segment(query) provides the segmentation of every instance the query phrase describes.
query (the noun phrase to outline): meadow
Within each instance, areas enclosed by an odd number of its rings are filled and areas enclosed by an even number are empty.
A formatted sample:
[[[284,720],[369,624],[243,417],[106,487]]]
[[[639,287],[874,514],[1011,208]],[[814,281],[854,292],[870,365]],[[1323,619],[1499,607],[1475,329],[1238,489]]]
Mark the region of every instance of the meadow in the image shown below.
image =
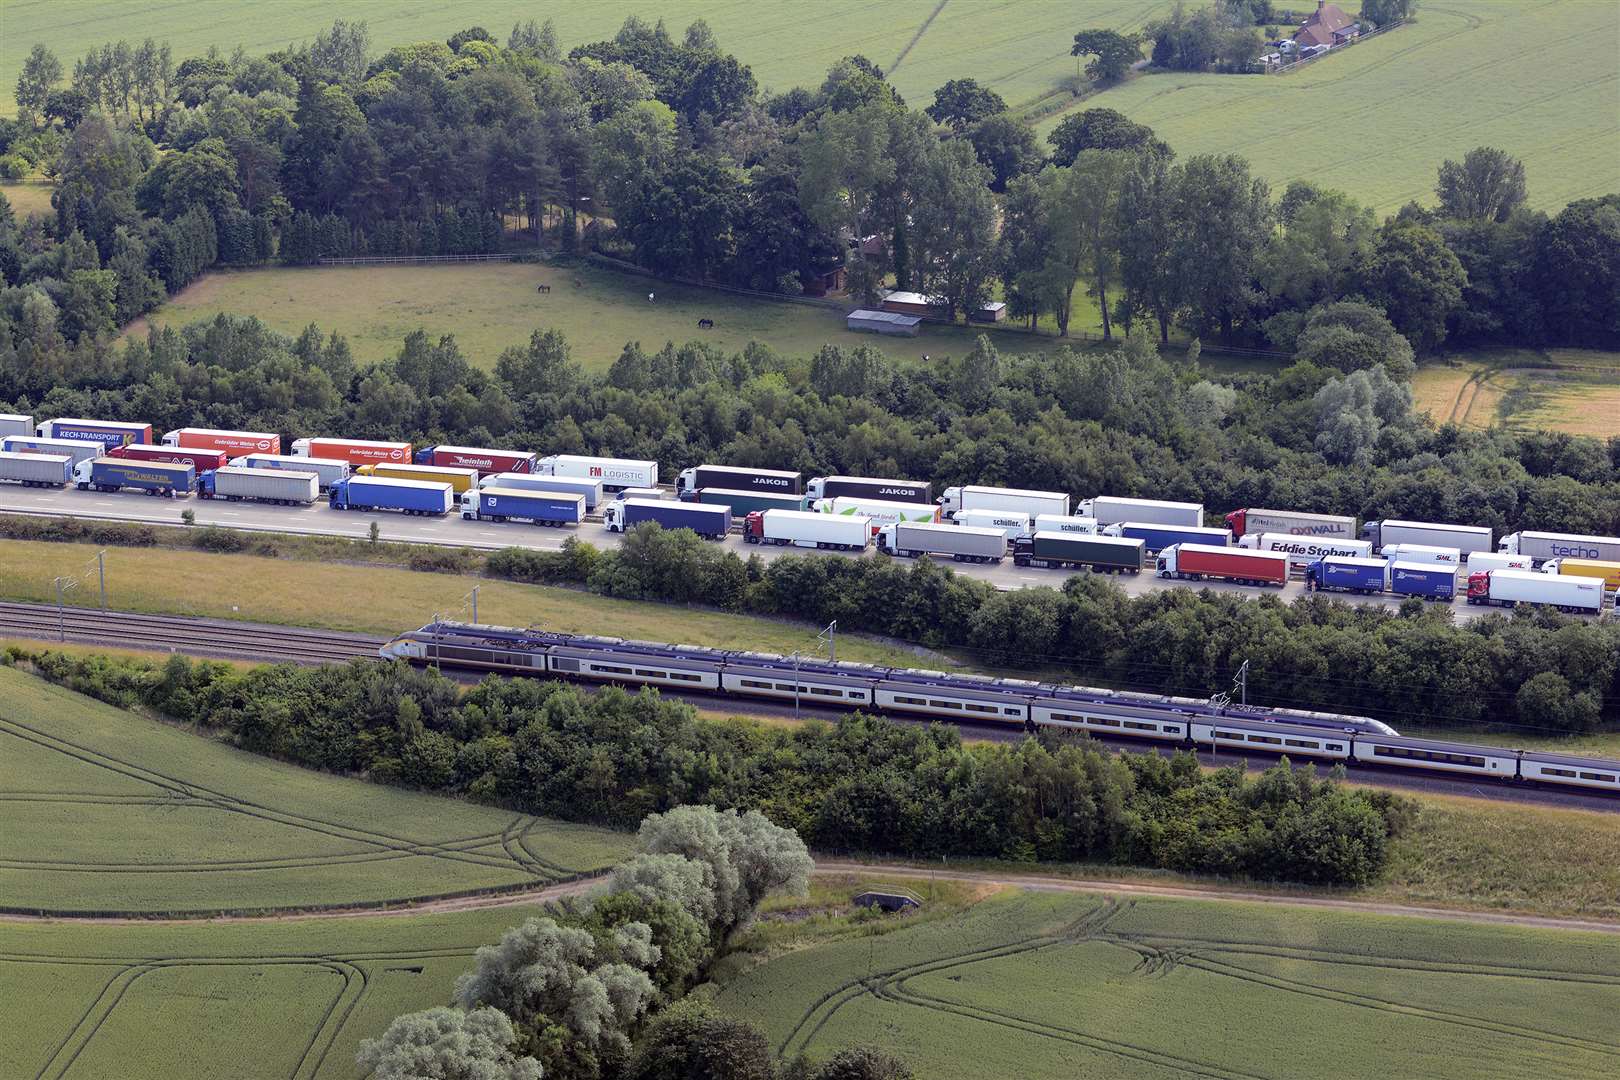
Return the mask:
[[[1522,350],[1475,350],[1421,366],[1411,381],[1418,411],[1428,411],[1437,423],[1453,423],[1469,427],[1486,427],[1498,424],[1522,430],[1556,430],[1598,437],[1620,436],[1620,354],[1580,349]]]
[[[1165,73],[1139,78],[1086,100],[1080,107],[1111,107],[1152,128],[1181,154],[1232,153],[1244,156],[1277,193],[1295,178],[1346,191],[1383,215],[1412,200],[1432,205],[1436,169],[1481,144],[1501,148],[1525,162],[1531,206],[1554,211],[1571,201],[1620,190],[1620,112],[1614,107],[1620,82],[1620,7],[1602,0],[1449,0],[1443,5],[1422,5],[1416,22],[1284,75],[1264,76]],[[1042,136],[1062,120],[1061,113],[1040,122]]]
[[[26,180],[0,183],[0,191],[19,220],[36,216],[52,216],[55,212],[50,200],[55,186],[45,181]]]
[[[398,354],[404,338],[419,327],[435,338],[451,333],[470,363],[490,370],[504,348],[525,345],[536,330],[556,329],[564,334],[575,357],[588,372],[605,372],[629,342],[638,342],[651,353],[669,342],[701,341],[735,351],[756,340],[787,356],[809,357],[826,344],[875,347],[904,362],[967,353],[980,330],[963,327],[926,326],[917,339],[848,332],[843,309],[756,299],[594,268],[535,264],[471,264],[443,266],[330,267],[217,272],[207,275],[125,330],[125,337],[144,334],[149,323],[176,327],[223,313],[255,316],[274,329],[294,336],[311,323],[346,336],[357,359],[374,362]],[[998,346],[1009,353],[1052,346],[1052,340],[1009,334],[998,338]],[[697,321],[712,318],[716,327],[699,331]],[[541,282],[553,287],[547,295],[536,291]]]
[[[109,605],[118,610],[232,619],[389,635],[427,623],[436,611],[450,618],[470,618],[469,592],[479,585],[479,617],[482,622],[706,645],[719,648],[768,650],[783,653],[815,649],[815,630],[790,621],[602,597],[576,590],[446,574],[329,562],[292,561],[255,556],[113,547],[106,556]],[[0,599],[54,603],[54,578],[60,575],[82,577],[95,560],[95,546],[25,541],[0,541]],[[838,635],[838,651],[844,660],[917,666],[918,652],[857,634]],[[96,599],[87,591],[76,602],[90,604]]]
[[[1577,1078],[1610,1073],[1620,1059],[1620,1046],[1607,1022],[1620,981],[1620,939],[1593,934],[1485,926],[1240,903],[1112,898],[1008,890],[946,917],[784,952],[726,984],[717,1000],[725,1010],[759,1023],[782,1052],[823,1054],[852,1041],[873,1041],[905,1056],[930,1080],[982,1077],[991,1061],[997,1074],[1039,1080],[1087,1076],[1164,1079],[1172,1076],[1361,1078],[1372,1076]]]
[[[629,838],[619,833],[388,788],[281,764],[74,694],[12,668],[0,667],[0,795],[6,828],[0,830],[0,908],[29,911],[171,913],[369,904],[478,890],[548,884],[607,867],[629,848]]]

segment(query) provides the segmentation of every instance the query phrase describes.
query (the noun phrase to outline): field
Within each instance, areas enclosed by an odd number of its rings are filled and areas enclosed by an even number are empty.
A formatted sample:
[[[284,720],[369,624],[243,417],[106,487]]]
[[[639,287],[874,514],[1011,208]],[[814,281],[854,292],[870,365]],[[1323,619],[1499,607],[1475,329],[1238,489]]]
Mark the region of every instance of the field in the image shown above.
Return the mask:
[[[1614,108],[1620,81],[1620,7],[1603,0],[1448,0],[1445,4],[1423,5],[1417,22],[1290,73],[1268,77],[1166,73],[1138,79],[1086,100],[1083,107],[1112,107],[1151,127],[1183,156],[1208,153],[1239,153],[1279,192],[1294,178],[1345,190],[1385,214],[1413,199],[1431,204],[1437,166],[1480,145],[1496,146],[1525,161],[1531,205],[1553,211],[1570,201],[1620,190],[1620,113]],[[1062,119],[1054,115],[1040,124],[1043,135]]]
[[[1499,423],[1515,429],[1549,429],[1600,437],[1620,435],[1620,357],[1613,353],[1572,349],[1544,350],[1479,350],[1418,368],[1412,383],[1417,410],[1429,412],[1437,423],[1451,422],[1470,427],[1486,427]]]
[[[54,213],[50,200],[55,186],[42,182],[23,181],[0,183],[0,195],[4,195],[19,220],[33,216],[48,216]]]
[[[771,1042],[786,1052],[825,1054],[851,1041],[873,1042],[906,1056],[930,1080],[998,1075],[1027,1078],[1314,1077],[1531,1077],[1542,1080],[1609,1075],[1620,1061],[1620,1046],[1608,1021],[1620,982],[1620,938],[1248,904],[1007,891],[957,913],[883,934],[850,937],[782,954],[729,983],[717,999],[724,1009],[762,1024]]]
[[[491,369],[503,348],[525,345],[536,329],[559,329],[571,344],[573,356],[590,372],[606,371],[628,342],[638,342],[651,353],[670,341],[702,340],[735,351],[756,340],[787,356],[808,357],[827,343],[873,346],[905,361],[967,353],[979,331],[928,325],[917,338],[893,338],[847,331],[842,310],[740,297],[603,270],[526,264],[473,264],[448,266],[276,269],[211,273],[126,330],[126,334],[144,334],[147,321],[176,327],[223,312],[256,316],[277,331],[295,335],[311,322],[347,337],[357,358],[371,362],[397,354],[407,333],[422,327],[434,338],[451,333],[471,363]],[[997,342],[1007,352],[1050,346],[1052,341],[1009,334]],[[698,331],[699,318],[714,318],[715,329]],[[536,292],[539,282],[553,286],[549,295]]]
[[[546,884],[609,865],[629,847],[623,834],[367,784],[277,763],[88,699],[10,668],[0,668],[0,801],[6,806],[0,837],[0,906],[26,910],[168,912],[277,908],[370,903],[501,887]]]
[[[533,0],[484,0],[468,5],[432,5],[393,0],[350,0],[340,11],[318,0],[285,0],[245,8],[233,0],[199,0],[156,7],[124,1],[110,5],[96,0],[5,0],[5,32],[0,35],[0,106],[8,111],[21,62],[36,41],[51,47],[68,69],[90,48],[121,37],[138,40],[149,35],[172,43],[176,62],[217,45],[227,55],[240,43],[249,53],[266,53],[311,38],[338,17],[367,22],[374,52],[417,40],[440,39],[476,22],[504,39],[517,20],[553,18],[562,48],[610,37],[632,12],[651,22],[662,19],[676,39],[695,18],[707,20],[723,48],[751,66],[762,89],[818,84],[838,59],[859,52],[881,66],[910,104],[927,105],[934,89],[950,79],[971,74],[1015,104],[1040,95],[1077,68],[1069,50],[1073,33],[1084,25],[1134,29],[1171,6],[1166,0],[1025,0],[991,3],[966,0],[828,0],[806,9],[782,7],[766,20],[757,5],[736,0],[611,0],[591,4],[537,3]]]
[[[787,621],[601,597],[575,590],[409,570],[197,552],[114,548],[106,556],[109,605],[120,610],[220,618],[386,634],[423,625],[437,611],[451,618],[471,616],[466,599],[473,584],[478,584],[480,621],[577,633],[603,633],[632,638],[782,652],[814,648],[815,631]],[[54,577],[71,574],[86,581],[74,603],[93,605],[94,546],[22,541],[0,541],[0,599],[54,603]],[[838,650],[843,659],[915,666],[919,656],[913,651],[854,634],[838,636]]]

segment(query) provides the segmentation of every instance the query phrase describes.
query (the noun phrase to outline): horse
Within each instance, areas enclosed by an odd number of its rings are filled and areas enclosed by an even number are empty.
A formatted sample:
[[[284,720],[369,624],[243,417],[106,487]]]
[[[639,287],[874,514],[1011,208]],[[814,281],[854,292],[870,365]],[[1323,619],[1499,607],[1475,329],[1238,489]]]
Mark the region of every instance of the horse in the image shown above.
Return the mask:
[[[549,284],[540,284],[537,288],[537,292],[543,294],[549,294],[551,287]]]
[[[714,320],[707,318],[698,319],[698,329],[712,329],[715,325]]]

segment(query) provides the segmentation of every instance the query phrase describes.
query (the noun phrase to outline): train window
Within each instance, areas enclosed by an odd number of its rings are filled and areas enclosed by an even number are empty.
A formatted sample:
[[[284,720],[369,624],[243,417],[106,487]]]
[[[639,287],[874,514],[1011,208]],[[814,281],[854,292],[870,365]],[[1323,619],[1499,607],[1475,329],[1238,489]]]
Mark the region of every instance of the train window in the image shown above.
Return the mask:
[[[1486,760],[1482,757],[1402,747],[1374,746],[1374,756],[1402,758],[1458,765],[1473,768],[1486,768]]]
[[[926,699],[914,697],[896,695],[894,700],[897,704],[912,705],[927,705]]]
[[[962,705],[956,702],[936,700],[932,700],[927,703],[936,708],[940,708],[958,710],[962,710]]]
[[[1582,771],[1579,777],[1583,779],[1610,783],[1615,783],[1617,778],[1613,775]]]
[[[1179,735],[1183,733],[1181,727],[1177,725],[1164,725],[1162,729],[1164,732],[1176,735]]]
[[[829,696],[843,696],[843,691],[834,688],[814,687],[810,688],[810,693],[814,695]]]
[[[702,676],[696,673],[682,672],[671,672],[668,677],[676,681],[699,682],[702,680]]]
[[[753,680],[744,678],[740,680],[742,686],[746,688],[772,690],[773,684],[767,681]]]
[[[634,673],[639,676],[648,677],[654,677],[658,678],[667,677],[665,672],[648,669],[639,669],[634,669]]]
[[[969,703],[964,706],[965,710],[981,713],[995,714],[998,710],[996,707],[985,705]]]
[[[1229,731],[1225,731],[1217,729],[1214,733],[1217,737],[1241,741],[1245,739],[1245,733]]]
[[[580,665],[577,659],[572,658],[552,657],[552,663],[554,670],[576,673],[580,671]]]
[[[1342,751],[1344,748],[1342,744],[1331,743],[1327,744],[1327,749],[1334,751]]]
[[[793,684],[777,683],[775,688],[780,691],[790,692],[795,692],[796,688]]]
[[[1086,718],[1091,722],[1100,726],[1119,728],[1122,724],[1118,719],[1105,717]]]
[[[1569,770],[1545,766],[1541,768],[1542,775],[1547,775],[1574,778],[1578,774],[1573,770]]]
[[[590,668],[594,671],[606,673],[629,675],[634,673],[632,668],[620,666],[592,663]]]
[[[1320,748],[1320,744],[1313,741],[1293,739],[1287,739],[1284,744],[1290,747],[1305,748],[1311,748],[1313,749]]]
[[[1125,721],[1123,727],[1130,730],[1153,731],[1157,731],[1159,726],[1155,724]]]
[[[1273,745],[1281,745],[1282,741],[1280,738],[1255,734],[1250,734],[1248,738],[1249,742]]]
[[[1004,710],[1007,715],[1021,715],[1021,709],[1008,707]]]
[[[866,700],[866,692],[859,690],[853,690],[848,692],[848,696],[852,699],[857,700]]]

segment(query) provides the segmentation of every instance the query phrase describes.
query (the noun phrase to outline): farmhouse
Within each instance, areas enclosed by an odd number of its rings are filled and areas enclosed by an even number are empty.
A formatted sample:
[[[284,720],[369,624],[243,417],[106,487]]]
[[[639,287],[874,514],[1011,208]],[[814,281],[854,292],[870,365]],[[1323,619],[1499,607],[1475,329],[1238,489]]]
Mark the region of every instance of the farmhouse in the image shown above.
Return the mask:
[[[884,295],[881,305],[882,311],[922,316],[936,316],[944,305],[940,299],[926,296],[918,292],[892,291]]]
[[[859,332],[870,332],[894,336],[917,336],[921,318],[894,312],[859,309],[849,313],[846,320],[847,330]]]
[[[1300,51],[1316,48],[1329,48],[1346,43],[1359,35],[1359,24],[1336,5],[1318,0],[1318,7],[1300,26],[1292,40]]]

